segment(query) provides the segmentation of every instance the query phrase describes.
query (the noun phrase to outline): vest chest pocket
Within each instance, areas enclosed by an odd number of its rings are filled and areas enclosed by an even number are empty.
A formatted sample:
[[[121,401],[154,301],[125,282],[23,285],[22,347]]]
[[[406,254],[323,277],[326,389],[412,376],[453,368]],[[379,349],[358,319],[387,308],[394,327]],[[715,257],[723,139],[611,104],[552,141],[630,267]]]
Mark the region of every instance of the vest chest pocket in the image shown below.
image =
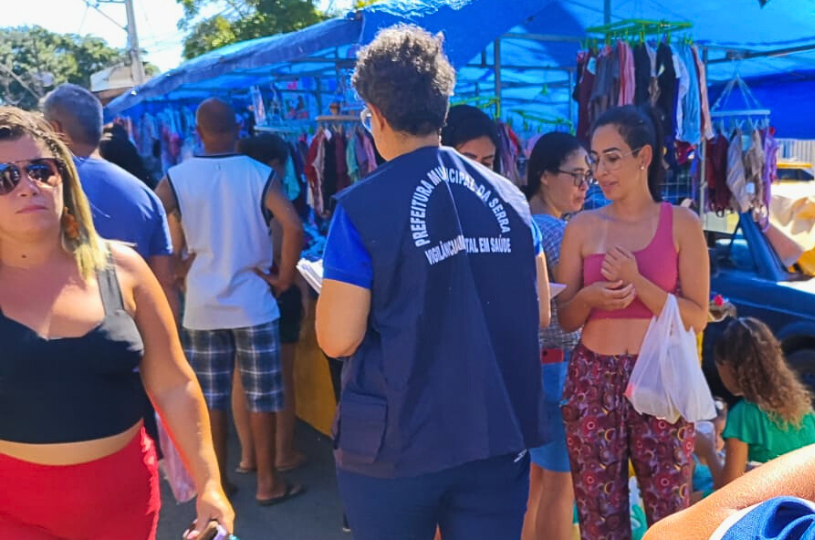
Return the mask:
[[[387,419],[387,403],[385,399],[377,397],[349,392],[345,392],[342,397],[339,431],[339,440],[338,447],[342,452],[345,460],[366,464],[374,462],[382,445]]]

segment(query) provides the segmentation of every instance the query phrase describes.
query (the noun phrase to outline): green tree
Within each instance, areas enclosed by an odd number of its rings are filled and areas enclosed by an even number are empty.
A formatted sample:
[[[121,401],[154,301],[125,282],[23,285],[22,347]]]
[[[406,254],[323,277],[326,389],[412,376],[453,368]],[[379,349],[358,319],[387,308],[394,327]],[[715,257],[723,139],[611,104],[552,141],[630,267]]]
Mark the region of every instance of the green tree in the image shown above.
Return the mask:
[[[125,60],[126,52],[108,46],[104,40],[95,37],[53,33],[39,26],[31,27],[0,28],[0,101],[30,109],[37,108],[39,99],[54,86],[67,82],[89,87],[91,74]],[[155,68],[148,66],[148,72],[155,72]]]
[[[184,57],[189,59],[232,43],[299,30],[322,21],[327,17],[317,9],[313,0],[221,0],[175,0],[184,7],[185,15],[178,25],[181,30],[190,30],[184,42]],[[213,5],[226,5],[227,9],[217,15],[201,20],[199,18],[202,8]]]

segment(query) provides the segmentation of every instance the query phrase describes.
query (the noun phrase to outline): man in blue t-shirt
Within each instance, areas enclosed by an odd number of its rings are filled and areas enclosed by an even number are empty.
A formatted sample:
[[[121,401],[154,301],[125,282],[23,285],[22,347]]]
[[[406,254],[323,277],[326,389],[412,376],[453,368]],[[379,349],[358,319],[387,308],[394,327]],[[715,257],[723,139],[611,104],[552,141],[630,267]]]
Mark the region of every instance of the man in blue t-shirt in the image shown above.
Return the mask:
[[[103,124],[103,115],[101,103],[91,92],[79,86],[66,83],[58,87],[47,95],[43,103],[43,114],[56,131],[61,134],[72,153],[82,186],[90,202],[94,225],[98,233],[104,238],[128,243],[146,260],[164,289],[174,313],[178,319],[178,298],[174,283],[171,240],[165,211],[157,196],[138,179],[127,171],[101,158],[98,150],[102,136]]]
[[[323,285],[317,309],[317,338],[327,355],[344,359],[343,384],[334,433],[339,487],[356,540],[431,540],[438,525],[445,540],[519,538],[526,507],[529,466],[526,450],[544,443],[538,328],[549,323],[549,296],[545,258],[525,197],[509,181],[449,148],[440,148],[440,138],[456,77],[442,50],[441,40],[414,26],[383,30],[371,44],[360,52],[353,81],[366,106],[362,117],[387,163],[339,196],[325,251]]]

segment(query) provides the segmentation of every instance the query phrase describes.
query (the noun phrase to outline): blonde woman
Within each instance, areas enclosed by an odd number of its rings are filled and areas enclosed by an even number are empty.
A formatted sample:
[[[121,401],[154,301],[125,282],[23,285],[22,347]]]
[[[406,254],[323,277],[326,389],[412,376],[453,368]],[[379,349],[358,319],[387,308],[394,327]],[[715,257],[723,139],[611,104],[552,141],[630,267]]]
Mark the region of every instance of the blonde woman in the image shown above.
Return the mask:
[[[138,382],[132,373],[137,366],[147,391],[183,455],[197,487],[197,531],[214,519],[231,532],[234,514],[223,493],[212,444],[206,410],[199,386],[184,358],[171,312],[161,288],[145,262],[132,249],[103,242],[97,235],[69,152],[42,118],[15,108],[0,107],[0,343],[0,485],[0,537],[21,540],[155,539],[160,502],[155,451],[144,432]]]

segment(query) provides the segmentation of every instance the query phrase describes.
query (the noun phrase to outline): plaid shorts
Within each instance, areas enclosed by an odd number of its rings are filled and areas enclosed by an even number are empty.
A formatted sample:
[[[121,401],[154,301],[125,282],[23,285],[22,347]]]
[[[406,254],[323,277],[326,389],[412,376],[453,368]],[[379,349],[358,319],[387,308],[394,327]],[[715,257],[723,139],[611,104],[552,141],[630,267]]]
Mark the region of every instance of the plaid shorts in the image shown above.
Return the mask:
[[[280,355],[280,338],[278,320],[264,324],[245,328],[214,330],[199,330],[183,329],[182,342],[185,353],[196,374],[203,391],[208,407],[212,410],[228,410],[230,401],[234,368],[237,362],[251,412],[275,412],[284,408],[284,395]]]

